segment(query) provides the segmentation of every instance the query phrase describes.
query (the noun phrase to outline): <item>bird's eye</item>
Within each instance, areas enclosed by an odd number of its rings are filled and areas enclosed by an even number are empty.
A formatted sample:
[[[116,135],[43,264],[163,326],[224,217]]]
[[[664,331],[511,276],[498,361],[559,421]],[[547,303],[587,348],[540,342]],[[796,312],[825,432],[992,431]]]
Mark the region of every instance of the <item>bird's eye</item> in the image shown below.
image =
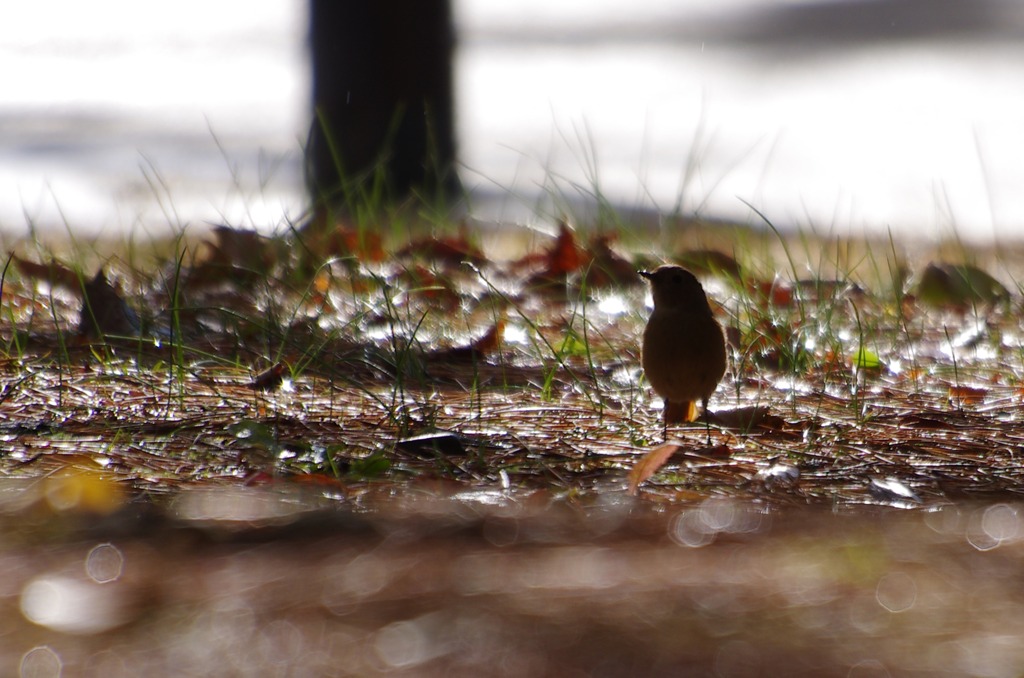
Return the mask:
[[[675,274],[672,278],[672,282],[677,285],[682,283],[682,276],[679,274]]]

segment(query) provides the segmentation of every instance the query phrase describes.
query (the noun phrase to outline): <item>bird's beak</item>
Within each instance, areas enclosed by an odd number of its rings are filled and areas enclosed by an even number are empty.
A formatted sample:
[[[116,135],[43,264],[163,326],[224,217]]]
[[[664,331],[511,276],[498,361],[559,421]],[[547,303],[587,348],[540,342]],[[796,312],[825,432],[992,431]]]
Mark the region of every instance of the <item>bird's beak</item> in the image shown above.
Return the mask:
[[[653,277],[653,273],[650,272],[645,270],[640,270],[636,272],[642,277],[649,280]]]

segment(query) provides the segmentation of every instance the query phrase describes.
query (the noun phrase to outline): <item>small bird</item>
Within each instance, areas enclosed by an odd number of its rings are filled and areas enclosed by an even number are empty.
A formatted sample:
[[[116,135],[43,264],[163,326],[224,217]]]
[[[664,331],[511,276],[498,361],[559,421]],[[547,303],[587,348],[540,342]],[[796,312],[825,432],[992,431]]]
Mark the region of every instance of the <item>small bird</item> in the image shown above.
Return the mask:
[[[654,308],[643,333],[642,364],[646,378],[656,393],[665,400],[664,425],[666,433],[669,424],[689,422],[696,419],[696,400],[701,402],[707,427],[708,445],[711,441],[707,407],[711,396],[724,375],[727,364],[725,340],[721,326],[715,318],[701,284],[691,272],[676,265],[662,265],[652,272],[639,270],[640,275],[651,282]]]

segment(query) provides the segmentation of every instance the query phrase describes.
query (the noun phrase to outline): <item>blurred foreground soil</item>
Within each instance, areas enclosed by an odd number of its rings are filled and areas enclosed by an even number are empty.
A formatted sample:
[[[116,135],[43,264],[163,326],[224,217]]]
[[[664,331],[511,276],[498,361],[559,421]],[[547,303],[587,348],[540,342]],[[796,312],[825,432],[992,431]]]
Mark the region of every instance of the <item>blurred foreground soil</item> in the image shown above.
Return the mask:
[[[523,494],[499,490],[388,493],[354,506],[328,508],[292,490],[227,487],[184,492],[158,506],[144,503],[103,518],[25,512],[3,517],[0,675],[51,676],[860,676],[1018,676],[1024,663],[1024,526],[1016,503],[947,505],[909,511],[879,506],[773,509],[754,502],[712,498],[688,507],[661,506],[614,491],[586,504],[547,492]]]

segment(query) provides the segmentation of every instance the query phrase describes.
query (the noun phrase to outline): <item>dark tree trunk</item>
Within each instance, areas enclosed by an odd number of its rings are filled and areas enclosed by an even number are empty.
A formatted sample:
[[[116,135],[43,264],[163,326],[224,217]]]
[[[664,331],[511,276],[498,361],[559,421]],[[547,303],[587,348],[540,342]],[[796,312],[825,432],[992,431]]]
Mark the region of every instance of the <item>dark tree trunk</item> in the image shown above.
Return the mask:
[[[452,196],[459,188],[454,169],[455,149],[453,110],[452,55],[454,42],[449,0],[310,0],[313,99],[316,113],[306,151],[307,183],[316,203],[339,205],[381,190],[386,200],[401,200],[415,192],[427,199]]]

